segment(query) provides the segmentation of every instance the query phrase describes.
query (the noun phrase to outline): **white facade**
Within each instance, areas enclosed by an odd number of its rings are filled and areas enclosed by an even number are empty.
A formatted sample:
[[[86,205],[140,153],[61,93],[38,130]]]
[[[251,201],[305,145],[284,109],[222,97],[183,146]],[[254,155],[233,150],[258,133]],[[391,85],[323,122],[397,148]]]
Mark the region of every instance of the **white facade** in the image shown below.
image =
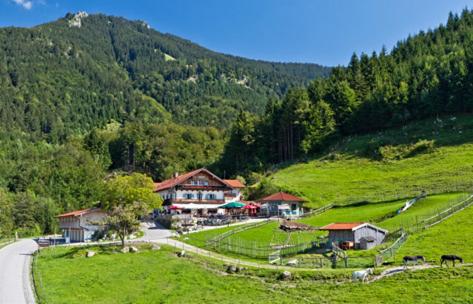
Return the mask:
[[[223,180],[205,168],[201,168],[181,175],[175,174],[172,178],[155,184],[155,192],[163,198],[165,206],[174,207],[174,208],[188,210],[192,209],[203,210],[203,211],[216,209],[220,206],[228,203],[242,200],[241,190],[245,186],[238,180]]]
[[[164,190],[157,193],[162,197],[163,200],[170,199],[174,201],[197,201],[201,200],[206,201],[210,201],[214,200],[219,201],[224,201],[224,203],[235,202],[242,200],[242,195],[239,189],[234,189],[230,191],[216,190]]]
[[[242,201],[242,195],[240,189],[236,188],[235,188],[230,191],[226,193],[225,194],[225,203],[236,202]]]
[[[199,196],[201,196],[201,200],[223,200],[224,198],[224,191],[218,190],[208,191],[210,190],[177,190],[176,192],[175,190],[176,197],[174,198],[178,199],[195,200],[199,200]]]
[[[92,237],[95,232],[103,229],[103,223],[107,215],[105,212],[99,209],[93,209],[81,211],[73,212],[59,216],[59,225],[61,230],[64,237],[71,242],[79,242],[90,241]]]

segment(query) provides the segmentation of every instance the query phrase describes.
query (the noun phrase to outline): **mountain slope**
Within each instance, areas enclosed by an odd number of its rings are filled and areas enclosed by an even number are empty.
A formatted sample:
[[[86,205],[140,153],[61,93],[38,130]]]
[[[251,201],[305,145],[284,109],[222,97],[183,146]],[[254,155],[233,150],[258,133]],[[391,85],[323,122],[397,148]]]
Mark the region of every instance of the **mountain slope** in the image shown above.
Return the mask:
[[[390,128],[400,128],[409,123],[442,116],[473,113],[473,12],[466,9],[459,15],[450,14],[445,25],[440,25],[434,29],[420,32],[401,41],[389,53],[384,48],[378,53],[353,55],[347,67],[333,68],[330,77],[313,81],[305,90],[291,90],[282,101],[269,104],[264,115],[257,117],[240,115],[234,125],[222,164],[222,169],[229,173],[260,170],[273,164],[307,158],[313,154],[322,152],[331,140],[356,134],[374,133]],[[242,150],[247,153],[233,153]]]
[[[257,61],[216,53],[172,35],[159,33],[140,21],[130,21],[114,16],[78,14],[69,14],[59,20],[29,29],[19,28],[0,28],[0,116],[3,128],[18,128],[29,132],[51,134],[59,139],[66,134],[86,130],[94,126],[102,125],[111,119],[122,121],[133,119],[157,121],[168,118],[169,111],[176,121],[188,124],[226,126],[240,109],[256,112],[261,112],[269,98],[280,96],[285,93],[290,86],[306,84],[311,78],[327,75],[329,69],[314,64],[285,64]]]
[[[331,146],[316,158],[307,162],[290,165],[275,172],[270,178],[275,185],[289,191],[300,194],[309,200],[309,205],[314,207],[331,203],[342,204],[354,203],[363,201],[376,202],[413,197],[424,191],[430,194],[460,191],[471,192],[473,176],[473,131],[473,117],[469,115],[457,116],[426,120],[408,125],[401,129],[393,129],[368,135],[348,137]]]

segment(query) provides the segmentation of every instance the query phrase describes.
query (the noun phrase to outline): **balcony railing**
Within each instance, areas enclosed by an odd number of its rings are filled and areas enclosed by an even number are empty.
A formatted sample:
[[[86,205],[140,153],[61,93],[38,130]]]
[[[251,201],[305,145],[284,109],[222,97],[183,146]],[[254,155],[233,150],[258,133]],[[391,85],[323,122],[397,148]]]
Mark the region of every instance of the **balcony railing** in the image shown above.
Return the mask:
[[[187,199],[183,198],[181,199],[171,199],[165,200],[168,202],[172,204],[173,203],[186,203],[205,204],[221,204],[225,203],[225,201],[221,199]]]

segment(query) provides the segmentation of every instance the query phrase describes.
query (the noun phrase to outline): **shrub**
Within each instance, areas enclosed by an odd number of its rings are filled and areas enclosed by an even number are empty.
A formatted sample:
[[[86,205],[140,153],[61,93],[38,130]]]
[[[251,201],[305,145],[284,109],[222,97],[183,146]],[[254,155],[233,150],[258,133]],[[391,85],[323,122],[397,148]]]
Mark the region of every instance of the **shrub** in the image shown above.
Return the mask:
[[[381,160],[398,160],[407,158],[412,157],[421,153],[428,153],[433,151],[435,146],[435,140],[420,140],[414,144],[400,145],[393,146],[389,145],[379,147],[377,151],[378,158]]]

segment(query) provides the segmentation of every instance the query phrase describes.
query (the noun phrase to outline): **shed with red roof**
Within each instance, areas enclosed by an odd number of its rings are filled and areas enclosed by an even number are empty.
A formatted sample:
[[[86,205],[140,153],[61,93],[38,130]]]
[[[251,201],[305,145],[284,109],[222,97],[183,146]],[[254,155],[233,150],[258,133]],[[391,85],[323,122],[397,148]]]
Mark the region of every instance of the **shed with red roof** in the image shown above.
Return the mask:
[[[388,231],[366,222],[353,222],[349,223],[334,223],[321,227],[320,230],[325,230],[329,232],[328,238],[330,244],[335,243],[338,247],[343,247],[342,244],[345,243],[350,242],[354,244],[354,248],[359,249],[369,249],[382,243],[387,235]]]

